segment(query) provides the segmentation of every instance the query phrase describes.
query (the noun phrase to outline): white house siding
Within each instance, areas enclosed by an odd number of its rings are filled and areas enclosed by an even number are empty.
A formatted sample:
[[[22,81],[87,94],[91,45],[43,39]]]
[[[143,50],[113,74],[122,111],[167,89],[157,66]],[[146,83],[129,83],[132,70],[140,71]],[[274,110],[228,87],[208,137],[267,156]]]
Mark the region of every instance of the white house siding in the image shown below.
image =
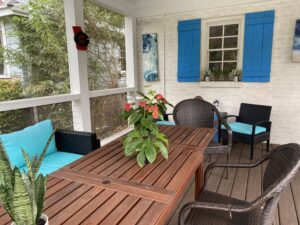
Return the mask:
[[[220,100],[220,110],[228,112],[230,114],[237,114],[241,102],[270,105],[273,107],[272,111],[271,120],[273,121],[271,142],[278,144],[292,142],[296,142],[300,143],[300,63],[295,63],[291,62],[292,45],[293,41],[296,19],[300,17],[300,0],[286,0],[260,1],[250,4],[245,0],[237,2],[236,0],[216,1],[216,8],[213,4],[214,1],[205,1],[205,3],[210,2],[206,9],[202,0],[202,8],[194,3],[194,8],[185,13],[177,13],[176,3],[184,9],[183,2],[188,5],[187,1],[178,0],[174,0],[168,9],[163,5],[160,6],[170,13],[162,15],[145,17],[137,19],[138,61],[138,67],[139,87],[140,91],[145,91],[145,85],[151,85],[153,89],[165,94],[168,100],[174,104],[184,99],[191,98],[198,95],[211,102],[215,99]],[[276,10],[273,43],[272,63],[271,72],[271,82],[267,83],[238,83],[237,85],[225,83],[206,83],[202,82],[194,83],[177,83],[177,61],[178,47],[177,26],[179,20],[215,18],[237,15],[242,15],[246,13],[273,9]],[[146,82],[143,77],[142,60],[142,33],[158,33],[159,69],[159,82]],[[148,5],[149,8],[142,9],[142,6],[138,5],[139,9],[137,15],[140,16],[154,14],[156,5]],[[151,1],[144,1],[144,4],[150,4]],[[231,4],[236,2],[235,7]]]
[[[13,33],[13,29],[14,29],[12,24],[8,22],[4,22],[5,31],[6,39],[6,47],[12,49],[18,49],[19,47],[19,40]],[[23,79],[23,72],[22,68],[19,67],[14,65],[9,65],[8,68],[10,77],[15,78],[19,78]]]

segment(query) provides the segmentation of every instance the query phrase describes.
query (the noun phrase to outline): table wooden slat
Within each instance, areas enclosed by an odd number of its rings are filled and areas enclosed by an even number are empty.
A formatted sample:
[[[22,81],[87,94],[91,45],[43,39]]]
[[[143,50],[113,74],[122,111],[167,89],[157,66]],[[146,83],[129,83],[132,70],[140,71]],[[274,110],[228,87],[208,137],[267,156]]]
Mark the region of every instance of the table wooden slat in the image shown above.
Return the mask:
[[[165,133],[169,140],[169,159],[165,160],[160,153],[154,163],[146,165],[142,168],[137,165],[135,157],[125,157],[121,138],[91,153],[71,164],[51,174],[48,181],[44,211],[49,218],[50,224],[61,225],[72,225],[81,224],[85,225],[108,224],[112,225],[117,224],[143,224],[147,225],[156,224],[162,225],[166,223],[178,205],[194,175],[200,179],[195,182],[201,185],[203,161],[203,151],[212,138],[214,133],[213,129],[172,126],[159,126],[160,130]],[[1,206],[0,209],[0,225],[9,223],[10,219]]]

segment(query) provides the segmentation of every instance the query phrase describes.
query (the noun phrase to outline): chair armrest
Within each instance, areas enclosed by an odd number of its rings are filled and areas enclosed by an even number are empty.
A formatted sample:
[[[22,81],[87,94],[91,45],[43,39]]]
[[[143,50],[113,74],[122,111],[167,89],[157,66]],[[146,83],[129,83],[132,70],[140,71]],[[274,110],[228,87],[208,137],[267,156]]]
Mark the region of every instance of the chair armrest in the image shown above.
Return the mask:
[[[164,112],[163,117],[165,121],[169,121],[169,116],[173,115],[173,113],[165,113]]]
[[[76,131],[62,130],[56,130],[55,134],[55,138],[56,144],[58,151],[60,151],[78,154],[85,155],[91,152],[96,149],[100,148],[100,140],[98,139],[97,138],[95,133],[85,132]]]
[[[270,121],[260,121],[258,122],[253,125],[252,134],[255,134],[255,130],[256,126],[262,126],[266,128],[268,133],[269,131],[270,133],[272,122]]]
[[[248,205],[244,206],[238,205],[229,205],[212,203],[204,202],[190,202],[186,204],[185,204],[180,211],[179,216],[179,225],[184,225],[185,223],[185,213],[189,210],[193,208],[197,208],[215,210],[228,212],[228,213],[231,219],[232,215],[232,212],[238,213],[245,212],[251,209]]]
[[[252,168],[257,166],[261,164],[270,158],[269,157],[270,153],[269,153],[265,155],[265,156],[258,160],[252,163],[239,163],[241,164],[235,163],[212,163],[209,165],[207,167],[204,174],[204,186],[203,186],[204,188],[207,182],[208,176],[208,172],[214,168],[218,167],[225,168]]]
[[[240,119],[240,117],[236,115],[228,115],[226,116],[223,117],[224,121],[225,119],[235,117],[236,119]]]
[[[221,125],[223,124],[227,131],[228,135],[228,140],[226,141],[228,141],[227,145],[231,150],[232,146],[232,130],[231,128],[221,115],[217,109],[215,112],[217,116],[219,121],[218,128],[219,135],[220,135],[220,134],[221,130]],[[220,136],[219,137],[220,140]]]

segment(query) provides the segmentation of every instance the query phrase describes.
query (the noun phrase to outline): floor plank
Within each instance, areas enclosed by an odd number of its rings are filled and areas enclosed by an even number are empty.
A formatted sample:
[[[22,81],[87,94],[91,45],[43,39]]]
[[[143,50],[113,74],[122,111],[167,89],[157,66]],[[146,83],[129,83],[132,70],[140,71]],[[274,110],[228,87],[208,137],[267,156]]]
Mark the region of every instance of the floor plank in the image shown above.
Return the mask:
[[[225,169],[215,169],[209,174],[206,189],[211,191],[215,191],[221,194],[244,200],[251,201],[257,198],[262,192],[262,187],[263,175],[267,165],[265,162],[262,166],[250,169],[229,169],[228,179],[225,178]],[[298,173],[292,182],[284,192],[279,203],[274,215],[274,220],[273,225],[300,225],[300,173]],[[250,161],[249,156],[250,150],[248,145],[235,144],[229,158],[229,162],[234,163],[249,163]],[[256,160],[267,154],[265,145],[257,145],[254,152],[254,158],[252,161]],[[206,161],[206,166],[213,162],[225,162],[227,156],[223,155],[213,155],[210,162]],[[275,148],[271,146],[271,150]]]

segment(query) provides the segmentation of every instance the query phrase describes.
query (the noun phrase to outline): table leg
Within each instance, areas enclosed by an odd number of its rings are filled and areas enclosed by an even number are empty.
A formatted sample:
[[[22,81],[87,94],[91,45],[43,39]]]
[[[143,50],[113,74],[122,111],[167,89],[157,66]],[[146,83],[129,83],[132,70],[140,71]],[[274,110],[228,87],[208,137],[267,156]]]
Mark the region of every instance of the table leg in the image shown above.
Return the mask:
[[[203,185],[203,162],[202,162],[196,171],[195,176],[195,200],[196,200],[202,191]]]

